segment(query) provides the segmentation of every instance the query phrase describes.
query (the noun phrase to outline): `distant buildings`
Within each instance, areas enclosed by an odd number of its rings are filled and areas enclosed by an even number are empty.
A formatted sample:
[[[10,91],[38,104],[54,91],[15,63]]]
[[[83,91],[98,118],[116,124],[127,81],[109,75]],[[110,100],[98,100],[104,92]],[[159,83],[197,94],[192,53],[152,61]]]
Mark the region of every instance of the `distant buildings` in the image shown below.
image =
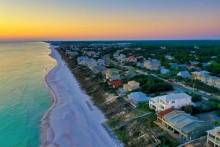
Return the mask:
[[[98,53],[97,53],[94,51],[86,51],[85,54],[90,57],[98,57]]]
[[[98,65],[96,66],[91,66],[90,69],[94,72],[92,73],[99,74],[97,73],[102,73],[108,69],[104,66]]]
[[[192,72],[192,75],[193,79],[199,80],[200,81],[210,86],[216,87],[216,88],[220,89],[220,78],[217,78],[219,77],[209,75],[209,72],[205,71],[202,71],[198,72]]]
[[[105,65],[105,60],[103,59],[98,59],[97,62],[98,65],[105,66],[106,64]]]
[[[144,62],[144,66],[146,69],[153,70],[159,70],[161,65],[160,61],[156,59],[150,59],[145,61]]]
[[[144,68],[144,62],[137,62],[136,65],[137,67]]]
[[[170,55],[165,55],[165,58],[169,60],[174,60],[174,57]]]
[[[207,84],[210,86],[216,87],[216,88],[220,89],[220,78],[219,77],[211,76],[210,76],[207,81]]]
[[[149,98],[145,93],[141,92],[133,92],[129,94],[128,97],[128,98],[133,105],[135,106],[139,103],[146,102],[150,99]]]
[[[133,62],[133,63],[137,62],[137,58],[134,56],[132,55],[127,58],[127,62]]]
[[[160,70],[161,75],[162,74],[166,74],[170,73],[170,70],[164,67],[161,67]]]
[[[160,48],[164,50],[166,49],[166,46],[161,46]]]
[[[137,74],[136,70],[133,68],[129,68],[128,71],[125,72],[125,76],[128,78],[132,78],[136,76]]]
[[[209,76],[209,72],[207,71],[202,71],[198,72],[192,72],[192,78],[203,82],[206,83]]]
[[[112,81],[108,81],[108,86],[109,84],[112,88],[116,89],[122,86],[123,85],[123,81],[121,80],[110,80]]]
[[[195,139],[204,135],[205,135],[205,131],[206,131],[212,127],[205,122],[200,120],[195,117],[191,116],[191,115],[186,113],[182,111],[171,109],[166,109],[166,110],[159,113],[158,113],[157,117],[157,121],[159,125],[159,126],[173,134],[174,136],[178,138],[182,138],[186,140],[186,141],[190,140]]]
[[[124,91],[129,92],[140,88],[140,83],[139,83],[135,81],[129,81],[128,83],[123,85],[123,87]]]
[[[111,69],[106,70],[105,74],[105,78],[110,81],[116,80],[120,80],[121,78],[119,72],[119,70],[113,68]]]
[[[211,130],[207,131],[207,147],[220,147],[220,127],[217,127]]]
[[[184,78],[191,78],[191,76],[189,72],[187,71],[181,71],[177,73],[177,76]]]
[[[77,62],[79,65],[83,65],[86,66],[88,64],[89,60],[88,56],[81,56],[77,58]]]
[[[120,54],[120,50],[118,51],[117,52],[113,54],[113,56],[118,62],[122,63],[126,62],[127,58],[126,59],[126,55],[122,54]]]
[[[76,51],[67,50],[66,53],[66,55],[70,57],[70,58],[74,57],[78,55],[78,52]]]
[[[190,97],[188,94],[184,93],[173,93],[171,94],[160,96],[155,97],[150,99],[149,102],[149,106],[152,110],[153,109],[158,112],[163,111],[170,108],[177,108],[177,109],[187,105],[192,105],[191,95]]]

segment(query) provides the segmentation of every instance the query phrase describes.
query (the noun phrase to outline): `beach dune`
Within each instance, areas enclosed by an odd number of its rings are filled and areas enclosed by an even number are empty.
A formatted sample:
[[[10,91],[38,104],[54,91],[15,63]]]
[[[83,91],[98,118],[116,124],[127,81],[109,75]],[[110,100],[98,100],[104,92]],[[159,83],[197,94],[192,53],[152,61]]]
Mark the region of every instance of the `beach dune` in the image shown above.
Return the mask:
[[[58,52],[51,46],[51,56],[57,60],[57,64],[48,74],[45,79],[48,87],[50,91],[53,98],[53,104],[42,120],[41,147],[53,147],[57,146],[64,147],[111,147],[122,146],[111,136],[110,136],[102,125],[105,120],[105,118],[101,111],[96,108],[92,103],[89,96],[84,93],[81,89],[77,81],[70,71]]]

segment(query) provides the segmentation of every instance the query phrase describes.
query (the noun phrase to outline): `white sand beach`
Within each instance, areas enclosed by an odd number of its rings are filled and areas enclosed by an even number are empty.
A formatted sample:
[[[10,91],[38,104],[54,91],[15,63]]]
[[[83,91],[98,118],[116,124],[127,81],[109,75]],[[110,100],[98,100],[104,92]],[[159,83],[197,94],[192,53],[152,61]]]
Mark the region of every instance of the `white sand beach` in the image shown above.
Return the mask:
[[[85,94],[85,92],[81,90],[79,84],[68,68],[65,62],[61,58],[58,52],[52,47],[51,56],[57,60],[57,66],[49,72],[45,79],[48,87],[50,91],[53,98],[53,104],[42,120],[41,137],[41,146],[44,147],[101,147],[110,147],[123,146],[116,139],[107,133],[106,129],[102,125],[105,119],[105,118],[101,111],[96,108],[92,103],[89,96]]]

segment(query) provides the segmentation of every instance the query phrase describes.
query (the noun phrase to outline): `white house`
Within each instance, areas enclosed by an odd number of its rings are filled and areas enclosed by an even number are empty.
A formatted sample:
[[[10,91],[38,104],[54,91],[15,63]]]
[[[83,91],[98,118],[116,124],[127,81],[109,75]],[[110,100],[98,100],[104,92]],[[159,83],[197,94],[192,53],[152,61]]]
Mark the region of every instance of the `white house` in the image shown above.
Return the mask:
[[[124,91],[128,92],[129,90],[129,92],[140,88],[140,83],[139,83],[135,81],[129,81],[128,83],[123,85],[123,87]]]
[[[156,59],[148,59],[150,60],[146,60],[144,63],[144,67],[150,70],[159,70],[159,69],[161,65],[160,61]]]
[[[149,102],[149,106],[152,110],[153,109],[158,112],[163,111],[170,108],[175,108],[177,109],[187,105],[192,105],[191,95],[190,97],[188,94],[184,93],[173,93],[171,94],[160,96],[155,97],[150,99]]]
[[[207,131],[207,147],[219,147],[220,145],[220,126],[217,127],[211,130]]]

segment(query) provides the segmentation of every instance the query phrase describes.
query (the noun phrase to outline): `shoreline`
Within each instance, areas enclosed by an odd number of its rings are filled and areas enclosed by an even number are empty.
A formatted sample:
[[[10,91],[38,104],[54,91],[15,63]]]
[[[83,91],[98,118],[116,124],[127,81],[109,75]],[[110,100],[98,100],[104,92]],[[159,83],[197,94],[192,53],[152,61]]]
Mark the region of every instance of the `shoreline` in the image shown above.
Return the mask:
[[[72,134],[68,134],[68,138],[67,136],[61,136],[73,128],[71,128],[74,123],[74,117],[71,123],[71,127],[69,124],[70,122],[69,120],[64,120],[68,125],[63,127],[63,129],[57,128],[53,126],[58,125],[58,121],[60,121],[58,113],[66,115],[74,115],[74,111],[72,110],[74,106],[67,106],[70,107],[67,111],[62,106],[63,103],[67,103],[64,99],[58,98],[62,96],[57,97],[56,88],[55,91],[50,79],[54,73],[59,71],[60,66],[67,66],[65,62],[63,63],[59,63],[58,58],[53,54],[59,54],[52,45],[50,46],[51,52],[50,56],[55,59],[57,63],[48,73],[45,77],[45,82],[51,96],[52,100],[52,104],[48,110],[42,118],[41,123],[41,132],[40,145],[41,147],[52,145],[57,146],[67,146],[59,142],[63,142],[63,140],[68,141],[69,145],[74,146],[86,146],[84,147],[90,146],[95,143],[97,147],[101,147],[104,145],[108,147],[117,146],[121,146],[115,140],[105,129],[102,125],[105,119],[104,115],[93,103],[90,96],[86,95],[85,91],[81,88],[79,83],[77,79],[71,74],[72,77],[67,78],[73,78],[76,86],[81,89],[80,93],[84,98],[84,100],[76,100],[80,105],[74,107],[80,107],[80,109],[85,109],[81,112],[83,112],[84,117],[81,117],[82,121],[86,120],[86,122],[83,122],[86,128],[84,130],[80,130],[81,132],[76,128],[73,130]],[[88,137],[88,143],[83,143],[86,139],[82,137]],[[79,134],[79,141],[74,140],[77,135],[77,138]],[[88,104],[92,106],[93,109],[89,108]],[[70,93],[70,92],[66,94],[74,94],[74,92]],[[62,124],[59,124],[59,127],[62,127]],[[82,136],[80,143],[80,135]],[[70,72],[69,66],[67,67],[69,71]],[[98,117],[95,119],[92,117]],[[76,125],[82,125],[80,123]],[[66,88],[71,88],[70,86]],[[67,101],[71,99],[66,99]],[[82,104],[82,102],[85,103],[86,104]],[[63,139],[62,137],[67,137]],[[63,117],[66,119],[66,116]],[[92,124],[90,127],[90,123]],[[56,108],[60,107],[62,108]],[[61,94],[63,93],[58,93]],[[69,104],[64,104],[67,105]]]
[[[46,146],[46,142],[47,143],[45,139],[45,138],[49,137],[47,135],[47,130],[52,128],[50,128],[49,120],[50,114],[53,109],[56,105],[57,103],[57,99],[55,94],[52,88],[51,88],[49,83],[48,82],[48,77],[53,70],[58,66],[57,60],[54,61],[56,61],[56,65],[48,72],[44,78],[45,85],[48,89],[50,97],[52,101],[51,106],[49,108],[44,114],[41,120],[41,128],[40,135],[41,133],[40,142],[40,146]],[[52,53],[53,48],[54,50],[54,46],[51,46],[50,44],[49,49],[51,51],[49,55],[52,59],[53,58]]]

